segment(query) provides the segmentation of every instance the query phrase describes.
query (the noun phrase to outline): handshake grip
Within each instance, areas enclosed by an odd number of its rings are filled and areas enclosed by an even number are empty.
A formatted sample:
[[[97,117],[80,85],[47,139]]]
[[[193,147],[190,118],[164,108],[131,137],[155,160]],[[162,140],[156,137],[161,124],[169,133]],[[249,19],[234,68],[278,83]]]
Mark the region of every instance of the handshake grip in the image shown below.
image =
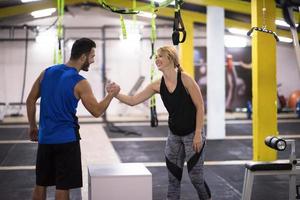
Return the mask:
[[[265,138],[265,144],[269,147],[278,151],[284,151],[286,149],[287,145],[286,141],[284,139],[274,136],[269,136]]]

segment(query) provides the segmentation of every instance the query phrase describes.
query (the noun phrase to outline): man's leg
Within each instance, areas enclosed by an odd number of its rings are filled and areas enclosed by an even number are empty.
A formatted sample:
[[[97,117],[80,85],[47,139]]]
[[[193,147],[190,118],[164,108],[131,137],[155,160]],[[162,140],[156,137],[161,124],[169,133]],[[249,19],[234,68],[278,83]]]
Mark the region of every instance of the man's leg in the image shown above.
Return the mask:
[[[69,190],[61,190],[57,189],[55,195],[55,200],[69,200]]]
[[[46,200],[46,187],[42,186],[36,185],[33,191],[33,194],[32,199],[35,200]]]

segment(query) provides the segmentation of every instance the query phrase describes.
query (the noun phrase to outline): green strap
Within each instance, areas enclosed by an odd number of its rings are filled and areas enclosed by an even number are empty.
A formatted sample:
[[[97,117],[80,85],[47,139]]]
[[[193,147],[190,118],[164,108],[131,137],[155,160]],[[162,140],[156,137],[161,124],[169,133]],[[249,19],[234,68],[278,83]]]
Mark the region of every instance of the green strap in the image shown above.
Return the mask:
[[[120,15],[120,19],[122,32],[123,39],[127,39],[127,35],[126,28],[124,20],[123,15]]]
[[[151,57],[150,57],[152,60],[151,64],[150,77],[150,81],[153,82],[154,80],[155,72],[155,68],[154,64],[155,60],[154,45],[155,40],[156,42],[156,33],[155,14],[155,7],[154,0],[151,0],[151,10],[152,14],[151,25]],[[156,127],[158,124],[158,122],[156,110],[156,100],[155,95],[152,95],[151,99],[150,100],[150,105],[151,121],[151,125],[152,127]]]
[[[156,30],[155,15],[155,7],[154,0],[151,0],[151,10],[152,14],[151,23],[151,42],[154,42],[156,39]]]
[[[53,55],[53,63],[56,64],[57,64],[56,53],[56,48],[54,48]]]
[[[136,25],[136,19],[137,19],[136,15],[133,15],[132,17],[134,24],[135,27]],[[136,8],[136,0],[133,0],[133,4],[132,9],[135,10]]]
[[[152,5],[148,5],[134,8],[133,9],[123,8],[119,8],[115,6],[109,5],[107,4],[106,0],[98,0],[98,2],[103,8],[108,10],[114,12],[121,14],[137,14],[141,11],[151,11],[152,7]],[[156,5],[155,8],[159,8],[166,7],[171,4],[174,0],[166,0],[160,3],[156,3],[157,7]],[[180,2],[183,0],[179,1]]]
[[[63,25],[64,7],[64,0],[57,0],[57,12],[58,16],[57,25],[57,32],[58,44],[58,48],[57,52],[56,50],[54,51],[55,55],[54,58],[55,64],[61,64],[63,62],[62,53],[62,49],[61,45],[63,38]]]

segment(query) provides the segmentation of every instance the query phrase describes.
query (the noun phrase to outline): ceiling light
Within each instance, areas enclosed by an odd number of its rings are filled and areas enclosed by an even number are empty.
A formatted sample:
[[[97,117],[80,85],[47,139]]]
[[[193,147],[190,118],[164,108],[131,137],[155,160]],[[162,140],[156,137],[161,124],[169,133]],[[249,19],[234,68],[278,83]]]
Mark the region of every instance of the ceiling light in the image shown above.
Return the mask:
[[[249,30],[234,28],[228,28],[228,31],[231,33],[235,34],[242,35],[246,36],[248,31]]]
[[[160,3],[167,1],[165,0],[155,0],[155,2]],[[175,5],[175,0],[171,2],[170,5]],[[150,1],[152,0],[147,0]]]
[[[22,3],[27,3],[32,2],[39,1],[41,0],[21,0]]]
[[[54,29],[50,29],[44,32],[40,32],[36,37],[36,39],[35,37],[37,43],[42,44],[55,44],[56,41],[57,43],[56,30]]]
[[[279,36],[279,40],[280,42],[291,43],[293,42],[293,39],[286,37]]]
[[[233,47],[231,48],[240,47],[246,47],[247,45],[247,39],[244,37],[239,36],[225,35],[224,37],[224,41],[225,47]]]
[[[290,25],[284,21],[282,20],[275,20],[275,24],[279,26],[290,27]],[[295,24],[297,28],[298,25],[299,24]]]
[[[137,15],[141,17],[152,18],[152,13],[148,12],[144,12],[142,11],[137,14]],[[154,18],[156,18],[156,14],[154,14]]]
[[[48,8],[50,9],[45,9],[32,12],[31,11],[31,15],[35,18],[39,18],[42,17],[51,16],[56,10],[56,8]]]

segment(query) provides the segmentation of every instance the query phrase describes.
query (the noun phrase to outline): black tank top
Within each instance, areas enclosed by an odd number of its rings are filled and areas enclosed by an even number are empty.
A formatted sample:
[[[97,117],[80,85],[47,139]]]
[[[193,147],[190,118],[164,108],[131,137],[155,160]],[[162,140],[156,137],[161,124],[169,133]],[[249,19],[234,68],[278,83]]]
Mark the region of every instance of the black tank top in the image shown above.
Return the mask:
[[[181,73],[178,69],[177,78],[177,84],[175,89],[171,94],[167,89],[163,76],[162,78],[160,88],[160,94],[163,102],[169,114],[168,124],[170,129],[173,134],[177,135],[182,136],[186,135],[195,131],[196,121],[196,109],[191,97],[184,86],[181,79]]]

